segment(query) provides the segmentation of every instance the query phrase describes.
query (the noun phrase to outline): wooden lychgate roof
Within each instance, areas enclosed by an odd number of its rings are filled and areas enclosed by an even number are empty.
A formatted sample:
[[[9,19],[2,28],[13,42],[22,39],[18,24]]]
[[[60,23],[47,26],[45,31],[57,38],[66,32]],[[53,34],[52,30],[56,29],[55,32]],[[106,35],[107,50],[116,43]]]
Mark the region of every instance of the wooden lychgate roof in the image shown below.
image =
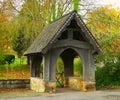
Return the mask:
[[[74,11],[72,12],[71,12],[54,21],[52,22],[43,29],[43,30],[34,41],[32,44],[27,50],[24,54],[24,55],[28,55],[38,53],[43,53],[44,51],[47,47],[48,46],[52,44],[58,37],[59,35],[62,31],[63,30],[64,30],[75,16],[77,19],[77,23],[79,23],[79,26],[81,30],[82,30],[84,34],[87,38],[90,43],[93,47],[94,48],[94,52],[99,53],[97,54],[102,53],[102,50],[100,46],[90,31],[85,24],[81,18],[78,14],[78,13]]]

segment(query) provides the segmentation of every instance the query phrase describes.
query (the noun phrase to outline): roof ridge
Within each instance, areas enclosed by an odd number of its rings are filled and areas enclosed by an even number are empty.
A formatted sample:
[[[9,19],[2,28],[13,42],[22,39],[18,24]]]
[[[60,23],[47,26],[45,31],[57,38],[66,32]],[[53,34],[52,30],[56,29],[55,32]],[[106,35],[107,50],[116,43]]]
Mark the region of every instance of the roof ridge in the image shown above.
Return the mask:
[[[51,24],[57,21],[58,20],[59,20],[67,16],[68,15],[70,15],[75,12],[76,13],[78,12],[74,10],[70,12],[66,14],[65,14],[59,18],[56,19],[50,22],[50,24]]]

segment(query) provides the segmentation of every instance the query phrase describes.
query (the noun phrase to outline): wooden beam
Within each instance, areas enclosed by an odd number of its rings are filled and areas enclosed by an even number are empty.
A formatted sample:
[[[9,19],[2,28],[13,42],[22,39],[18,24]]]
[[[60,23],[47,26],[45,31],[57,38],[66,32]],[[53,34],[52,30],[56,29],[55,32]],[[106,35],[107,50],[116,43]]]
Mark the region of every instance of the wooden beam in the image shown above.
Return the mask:
[[[68,30],[68,39],[73,39],[73,30]]]
[[[66,30],[78,31],[81,29],[73,28],[66,28]]]

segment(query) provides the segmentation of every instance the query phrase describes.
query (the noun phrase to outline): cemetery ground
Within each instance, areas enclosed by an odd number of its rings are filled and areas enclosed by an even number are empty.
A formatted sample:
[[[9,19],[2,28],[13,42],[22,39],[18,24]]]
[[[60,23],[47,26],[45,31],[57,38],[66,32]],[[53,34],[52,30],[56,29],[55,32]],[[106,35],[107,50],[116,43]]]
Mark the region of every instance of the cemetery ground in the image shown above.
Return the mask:
[[[120,100],[120,89],[107,89],[101,90],[103,89],[97,89],[96,91],[90,92],[86,92],[76,91],[69,88],[57,88],[57,89],[56,93],[41,93],[35,92],[29,89],[21,89],[5,90],[1,90],[0,93],[0,100],[39,100],[37,99],[42,100]],[[0,79],[9,79],[14,78],[12,79],[21,78],[30,78],[30,72],[29,74],[30,68],[30,67],[23,63],[23,65],[19,65],[19,61],[16,61],[15,63],[8,66],[8,65],[1,66],[0,73]]]
[[[72,90],[68,88],[57,88],[57,92],[55,93],[39,93],[29,90],[18,90],[14,91],[16,90],[9,92],[1,92],[0,95],[0,100],[120,100],[120,89],[114,89],[110,90],[112,89],[106,90],[99,90],[91,92],[83,92]]]

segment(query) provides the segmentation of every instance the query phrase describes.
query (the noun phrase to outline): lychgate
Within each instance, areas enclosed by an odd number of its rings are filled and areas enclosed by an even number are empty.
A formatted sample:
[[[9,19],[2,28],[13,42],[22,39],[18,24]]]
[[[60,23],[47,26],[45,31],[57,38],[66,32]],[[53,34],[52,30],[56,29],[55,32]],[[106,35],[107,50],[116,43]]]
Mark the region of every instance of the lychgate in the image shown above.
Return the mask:
[[[35,40],[32,44],[24,54],[24,55],[29,57],[30,58],[31,76],[31,81],[30,85],[32,90],[34,90],[38,92],[55,91],[56,89],[56,61],[59,56],[62,58],[64,65],[64,74],[66,82],[65,85],[72,88],[84,91],[93,90],[95,90],[95,78],[94,59],[94,55],[102,53],[102,50],[98,43],[83,21],[80,17],[77,12],[73,11],[73,12],[67,14],[56,20],[52,22],[46,27],[45,28]],[[76,56],[80,56],[83,64],[83,78],[81,79],[74,77],[73,70],[73,60]],[[41,64],[43,62],[43,76],[44,77],[40,78]],[[73,83],[75,80],[75,84]]]

